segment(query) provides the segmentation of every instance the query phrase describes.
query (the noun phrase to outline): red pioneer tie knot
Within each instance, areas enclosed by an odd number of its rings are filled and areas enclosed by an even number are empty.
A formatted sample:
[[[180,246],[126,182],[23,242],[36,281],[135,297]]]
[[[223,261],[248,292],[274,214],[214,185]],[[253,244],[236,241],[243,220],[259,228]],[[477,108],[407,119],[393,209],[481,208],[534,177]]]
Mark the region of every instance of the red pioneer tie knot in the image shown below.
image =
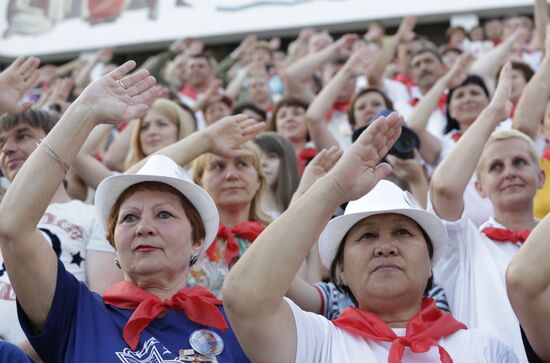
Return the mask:
[[[264,229],[265,227],[260,223],[255,221],[251,222],[247,221],[238,224],[231,228],[227,227],[222,224],[220,224],[217,236],[217,239],[225,239],[226,243],[224,255],[225,262],[228,266],[239,253],[240,249],[235,236],[253,242]],[[217,248],[217,244],[213,243],[208,249],[206,253],[210,260],[213,261],[217,260],[216,252]]]
[[[502,228],[498,228],[486,227],[481,232],[491,239],[497,242],[507,242],[509,241],[515,243],[519,242],[523,244],[528,237],[531,231],[529,230],[521,230],[519,231],[506,229]]]
[[[223,330],[227,330],[228,326],[223,315],[217,307],[223,304],[210,291],[203,287],[183,288],[167,300],[161,300],[156,296],[126,281],[122,281],[108,288],[103,295],[104,302],[109,305],[128,310],[134,310],[123,330],[123,337],[125,341],[132,350],[136,349],[141,333],[153,320],[166,311],[183,311],[189,320],[199,324]]]
[[[332,323],[353,335],[360,336],[368,340],[375,340],[392,342],[388,358],[388,363],[401,363],[405,347],[409,347],[414,353],[424,353],[434,346],[438,347],[441,363],[453,363],[452,359],[443,347],[439,345],[438,340],[461,329],[467,329],[465,325],[457,321],[449,314],[437,309],[434,299],[424,298],[422,302],[422,310],[408,322],[406,329],[406,335],[402,337],[397,336],[393,331],[381,318],[374,314],[354,307],[347,307],[337,319]]]

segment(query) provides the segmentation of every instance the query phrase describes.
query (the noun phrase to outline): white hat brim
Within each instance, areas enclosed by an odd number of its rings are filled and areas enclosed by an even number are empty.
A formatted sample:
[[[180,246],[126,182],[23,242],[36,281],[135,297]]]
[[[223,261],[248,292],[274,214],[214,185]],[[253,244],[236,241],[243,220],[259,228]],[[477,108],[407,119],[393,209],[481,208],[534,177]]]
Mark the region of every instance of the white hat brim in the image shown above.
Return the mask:
[[[321,260],[326,267],[330,268],[340,245],[348,231],[358,222],[368,217],[375,215],[393,213],[403,215],[408,217],[415,221],[424,231],[429,237],[433,247],[432,266],[437,262],[441,255],[443,245],[446,244],[448,239],[446,230],[440,219],[432,213],[425,210],[415,209],[385,209],[385,210],[365,212],[339,216],[329,221],[319,238],[319,249]]]
[[[166,184],[171,186],[177,190],[189,200],[198,211],[204,224],[205,232],[205,237],[200,251],[199,258],[203,255],[215,239],[219,228],[219,216],[217,211],[217,207],[207,192],[193,182],[167,176],[131,174],[109,176],[99,186],[96,191],[95,202],[99,220],[104,229],[107,230],[107,220],[111,209],[118,198],[125,190],[133,185],[145,182],[157,182]]]

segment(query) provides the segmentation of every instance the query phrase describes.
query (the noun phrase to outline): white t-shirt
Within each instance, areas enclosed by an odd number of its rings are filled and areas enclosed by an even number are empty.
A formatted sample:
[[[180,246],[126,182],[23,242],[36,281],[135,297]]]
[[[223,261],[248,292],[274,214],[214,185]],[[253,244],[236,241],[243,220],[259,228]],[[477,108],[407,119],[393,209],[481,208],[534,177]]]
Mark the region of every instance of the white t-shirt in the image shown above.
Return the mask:
[[[519,250],[519,245],[510,242],[506,243],[495,242],[480,232],[473,222],[467,219],[464,215],[458,221],[452,222],[443,220],[449,239],[448,243],[443,247],[442,256],[434,267],[434,279],[446,292],[450,308],[455,318],[470,327],[479,329],[496,337],[513,348],[521,362],[527,362],[519,327],[519,323],[508,300],[505,282],[505,273],[512,256]],[[482,229],[489,226],[504,228],[492,218],[479,228]]]
[[[290,300],[285,299],[292,311],[296,325],[297,341],[296,363],[323,362],[344,362],[387,363],[391,342],[368,340],[355,336],[336,326],[321,315],[303,311]],[[507,363],[518,362],[513,350],[496,339],[476,330],[460,330],[439,340],[439,344],[448,352],[454,363],[467,362],[490,362]],[[436,346],[424,353],[413,353],[408,346],[404,348],[403,363],[441,363],[438,347]],[[399,336],[405,336],[405,328],[392,330]]]
[[[338,110],[334,110],[332,114],[332,118],[328,123],[328,128],[332,134],[338,142],[340,146],[343,150],[347,149],[352,143],[352,139],[351,139],[353,131],[349,121],[347,113]]]
[[[91,250],[105,252],[110,252],[114,254],[114,250],[106,239],[104,230],[98,223],[94,206],[74,200],[67,203],[58,203],[50,204],[38,225],[44,236],[50,243],[67,270],[80,280],[87,283],[86,271],[86,253]],[[0,255],[0,340],[6,340],[11,342],[18,343],[26,338],[19,325],[17,317],[15,296],[1,254]]]

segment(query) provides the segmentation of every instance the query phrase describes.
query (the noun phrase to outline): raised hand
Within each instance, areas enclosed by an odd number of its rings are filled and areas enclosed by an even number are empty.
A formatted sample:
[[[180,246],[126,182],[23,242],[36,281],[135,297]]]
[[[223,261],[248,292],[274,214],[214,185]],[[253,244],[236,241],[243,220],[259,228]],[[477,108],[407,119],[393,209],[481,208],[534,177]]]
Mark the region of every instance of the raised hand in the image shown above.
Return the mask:
[[[352,51],[353,45],[359,37],[355,34],[345,34],[340,38],[329,46],[334,53],[336,57],[346,57],[350,55]]]
[[[358,199],[367,193],[383,178],[391,172],[391,166],[386,163],[379,163],[382,157],[386,155],[388,151],[393,145],[400,135],[403,122],[403,117],[394,112],[386,117],[380,117],[373,122],[345,152],[342,157],[331,171],[325,176],[334,184],[342,202]]]
[[[401,159],[394,155],[388,154],[386,157],[386,159],[391,166],[394,174],[400,178],[406,181],[411,182],[417,182],[425,178],[425,174],[424,170],[422,166],[422,161],[419,152],[416,150],[414,150],[415,157],[408,159]]]
[[[493,110],[498,116],[499,120],[504,120],[508,118],[511,112],[513,106],[510,100],[511,88],[512,67],[510,61],[502,67],[499,78],[498,82],[497,87],[491,100],[487,108]]]
[[[415,24],[416,26],[417,17],[415,16],[407,16],[405,17],[404,17],[400,24],[400,25],[396,34],[400,42],[405,42],[409,41],[413,39],[415,35],[414,30]]]
[[[375,52],[371,48],[366,45],[364,45],[353,53],[344,66],[351,76],[359,76],[367,74],[371,68],[373,64],[374,59],[373,58]]]
[[[149,75],[148,71],[143,69],[133,74],[127,75],[137,64],[133,61],[128,61],[89,85],[82,93],[74,103],[75,107],[87,107],[91,116],[96,123],[118,123],[123,121],[141,117],[148,109],[147,103],[155,96],[155,90],[153,87],[156,83],[155,78]]]
[[[210,141],[210,152],[225,157],[234,157],[251,155],[249,151],[239,147],[244,143],[256,137],[258,133],[262,131],[265,127],[265,123],[257,121],[245,115],[239,115],[227,116],[216,122],[204,130]]]
[[[38,58],[32,57],[27,58],[19,57],[6,69],[0,73],[0,113],[6,112],[11,114],[15,114],[23,112],[33,104],[31,101],[22,101],[22,99],[29,90],[34,86],[38,79],[40,74],[38,68],[40,61]]]
[[[462,83],[467,77],[467,72],[468,68],[475,59],[474,55],[471,53],[462,53],[459,57],[449,71],[445,75],[447,87],[452,88],[456,87]]]
[[[306,166],[302,175],[297,191],[301,195],[317,180],[328,173],[334,166],[343,154],[342,150],[335,146],[330,148],[321,150]]]

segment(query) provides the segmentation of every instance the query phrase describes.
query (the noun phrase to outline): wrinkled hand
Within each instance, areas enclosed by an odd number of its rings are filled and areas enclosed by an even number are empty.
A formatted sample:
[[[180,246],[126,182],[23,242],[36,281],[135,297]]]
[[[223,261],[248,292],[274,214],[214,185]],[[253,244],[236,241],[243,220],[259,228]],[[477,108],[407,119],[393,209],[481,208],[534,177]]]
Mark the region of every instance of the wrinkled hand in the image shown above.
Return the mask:
[[[30,57],[26,59],[23,57],[19,57],[6,69],[0,73],[0,113],[6,112],[11,114],[15,114],[23,112],[32,105],[32,101],[22,101],[22,99],[29,90],[34,86],[38,79],[40,74],[38,67],[40,62],[38,58]]]
[[[403,117],[394,112],[386,117],[380,117],[374,121],[344,153],[342,157],[333,168],[326,176],[333,184],[336,191],[339,195],[341,202],[355,200],[361,197],[367,193],[383,178],[391,172],[391,166],[386,163],[379,163],[382,157],[386,155],[388,151],[393,145],[400,135],[403,122]]]
[[[209,151],[223,157],[233,157],[246,156],[250,155],[250,151],[239,147],[244,143],[256,137],[265,127],[265,122],[258,122],[254,119],[250,118],[245,115],[242,114],[225,117],[206,128],[204,131],[208,136],[211,146]]]
[[[445,74],[446,79],[447,87],[452,88],[459,86],[465,80],[467,76],[467,72],[469,67],[475,58],[473,54],[468,52],[460,55],[459,57],[449,71]]]
[[[487,108],[492,109],[500,120],[504,120],[508,118],[511,112],[513,105],[510,99],[511,89],[512,67],[510,61],[502,67],[499,78],[498,82],[497,87],[491,100]]]
[[[342,150],[335,146],[321,150],[306,166],[302,175],[297,191],[301,196],[317,180],[328,173],[333,167],[343,154]]]
[[[148,109],[147,103],[155,96],[155,90],[153,87],[156,83],[155,78],[149,75],[148,71],[144,69],[140,70],[133,74],[127,74],[136,67],[135,61],[128,61],[89,85],[82,93],[74,103],[80,108],[87,108],[92,118],[96,124],[103,123],[117,123],[127,120],[138,118],[145,114]]]

